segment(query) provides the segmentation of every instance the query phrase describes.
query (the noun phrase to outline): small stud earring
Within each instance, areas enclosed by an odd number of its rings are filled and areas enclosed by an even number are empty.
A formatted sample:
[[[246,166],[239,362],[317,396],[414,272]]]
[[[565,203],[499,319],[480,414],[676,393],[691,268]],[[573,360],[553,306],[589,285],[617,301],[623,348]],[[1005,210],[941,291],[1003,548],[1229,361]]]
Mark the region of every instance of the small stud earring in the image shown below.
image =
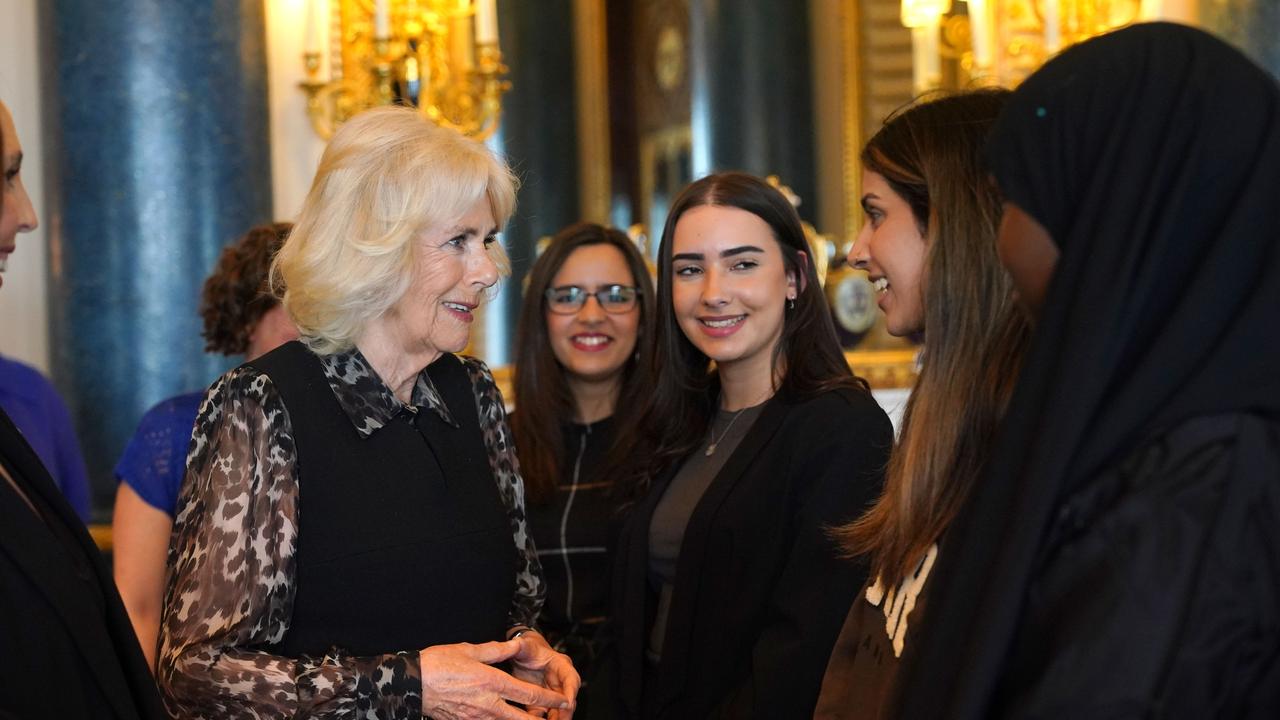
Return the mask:
[[[795,304],[795,299],[795,297],[788,298],[787,305],[788,310],[794,310]]]

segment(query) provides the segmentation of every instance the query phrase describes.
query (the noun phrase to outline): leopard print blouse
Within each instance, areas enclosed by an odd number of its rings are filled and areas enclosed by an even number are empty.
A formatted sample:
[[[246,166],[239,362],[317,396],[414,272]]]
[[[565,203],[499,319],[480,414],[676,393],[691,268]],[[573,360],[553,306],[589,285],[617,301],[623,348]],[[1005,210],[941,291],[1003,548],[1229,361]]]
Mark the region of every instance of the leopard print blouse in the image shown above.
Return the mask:
[[[421,718],[421,683],[417,648],[375,657],[280,657],[264,649],[282,640],[289,628],[295,592],[299,484],[292,429],[288,412],[270,378],[251,367],[243,366],[222,376],[207,392],[197,417],[168,557],[169,566],[157,677],[169,713],[190,720],[240,718]],[[511,626],[532,625],[546,595],[539,563],[525,524],[524,490],[501,395],[488,368],[479,359],[463,358],[472,386],[489,459],[521,558],[509,620]],[[328,384],[360,435],[368,438],[404,408],[358,350],[320,357]],[[418,376],[410,399],[413,407],[430,409],[452,424],[452,415],[424,369]]]

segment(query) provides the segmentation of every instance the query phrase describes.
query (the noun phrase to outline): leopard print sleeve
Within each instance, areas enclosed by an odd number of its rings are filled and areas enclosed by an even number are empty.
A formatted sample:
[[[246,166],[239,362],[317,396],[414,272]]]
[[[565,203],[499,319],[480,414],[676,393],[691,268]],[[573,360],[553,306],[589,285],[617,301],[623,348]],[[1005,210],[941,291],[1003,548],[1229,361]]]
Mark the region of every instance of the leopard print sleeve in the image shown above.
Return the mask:
[[[477,358],[462,358],[470,376],[476,400],[479,420],[488,454],[489,463],[505,505],[517,548],[521,558],[517,573],[517,589],[509,615],[510,626],[533,626],[545,599],[546,590],[541,567],[532,538],[527,531],[526,522],[524,486],[512,436],[507,420],[503,397],[488,367]]]
[[[299,485],[291,423],[282,399],[266,375],[244,366],[223,376],[207,393],[198,414],[169,551],[169,565],[157,679],[170,715],[197,720],[208,718],[421,718],[421,686],[417,651],[374,657],[287,658],[270,654],[266,648],[280,641],[288,630],[295,593]]]

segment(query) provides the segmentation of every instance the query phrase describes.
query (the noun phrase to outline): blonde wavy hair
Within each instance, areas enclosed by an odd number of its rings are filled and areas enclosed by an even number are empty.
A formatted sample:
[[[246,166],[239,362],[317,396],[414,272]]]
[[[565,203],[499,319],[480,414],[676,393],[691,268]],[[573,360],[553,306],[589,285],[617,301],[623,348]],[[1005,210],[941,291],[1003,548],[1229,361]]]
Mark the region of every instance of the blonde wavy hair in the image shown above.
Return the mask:
[[[506,163],[481,144],[452,130],[436,126],[412,108],[384,107],[363,112],[345,123],[329,142],[292,233],[272,263],[272,286],[283,289],[282,305],[299,328],[303,341],[316,353],[329,354],[350,349],[365,325],[391,308],[405,294],[414,273],[414,237],[429,229],[443,227],[465,214],[478,200],[486,197],[499,228],[506,223],[514,210],[517,182]],[[500,243],[492,243],[489,251],[502,276],[509,276],[510,264]]]

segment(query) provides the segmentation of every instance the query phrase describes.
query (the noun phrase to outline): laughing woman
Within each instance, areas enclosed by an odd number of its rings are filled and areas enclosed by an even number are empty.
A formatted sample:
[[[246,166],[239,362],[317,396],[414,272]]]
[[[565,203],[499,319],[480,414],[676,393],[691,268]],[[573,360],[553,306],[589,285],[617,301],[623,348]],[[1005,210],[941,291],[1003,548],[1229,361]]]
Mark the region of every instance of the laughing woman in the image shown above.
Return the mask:
[[[657,350],[662,366],[644,432],[656,440],[648,462],[638,468],[655,479],[630,516],[621,535],[613,598],[619,627],[617,716],[634,718],[803,717],[812,713],[826,661],[851,601],[866,578],[866,567],[844,560],[826,531],[859,515],[877,495],[893,432],[889,420],[844,361],[795,210],[778,191],[750,175],[726,172],[692,183],[675,201],[664,230],[660,260]]]
[[[937,98],[912,105],[890,117],[862,150],[864,223],[849,257],[877,283],[888,330],[898,336],[922,334],[925,339],[921,373],[906,407],[899,439],[889,461],[884,493],[871,511],[839,532],[851,554],[869,556],[873,579],[853,603],[827,669],[816,715],[824,720],[885,718],[888,695],[902,656],[926,611],[944,612],[946,597],[933,597],[929,609],[921,599],[940,548],[940,539],[970,494],[990,454],[997,426],[1007,406],[1028,341],[1030,323],[1014,302],[1013,285],[996,256],[995,238],[1001,211],[999,194],[987,178],[981,156],[984,142],[1009,94],[1006,90],[981,90]]]
[[[514,182],[506,166],[479,144],[433,124],[410,109],[386,107],[346,122],[329,143],[295,229],[277,257],[275,268],[286,288],[282,302],[303,336],[224,375],[207,393],[197,420],[175,521],[157,676],[171,714],[183,718],[345,717],[398,718],[522,718],[571,709],[579,679],[567,660],[529,628],[543,600],[541,573],[525,528],[523,493],[500,394],[483,362],[455,356],[467,343],[474,310],[498,280],[505,258],[494,236],[514,204]],[[512,676],[491,665],[509,660]]]

